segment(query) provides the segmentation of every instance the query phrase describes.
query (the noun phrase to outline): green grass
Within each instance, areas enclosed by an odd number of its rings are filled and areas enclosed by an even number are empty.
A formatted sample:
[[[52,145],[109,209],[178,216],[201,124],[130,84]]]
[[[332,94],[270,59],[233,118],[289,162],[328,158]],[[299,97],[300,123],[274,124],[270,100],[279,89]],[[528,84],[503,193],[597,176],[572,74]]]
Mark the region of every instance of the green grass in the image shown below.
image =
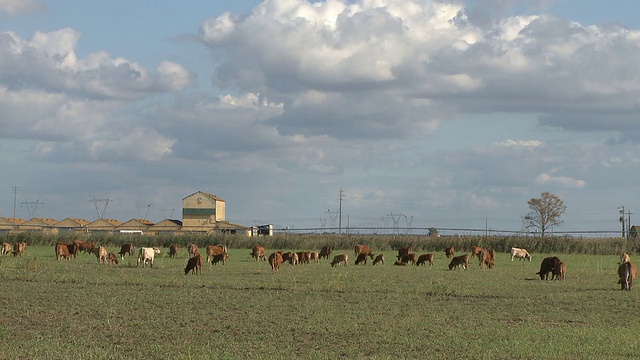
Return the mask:
[[[165,248],[153,268],[136,267],[135,258],[128,258],[117,266],[99,265],[94,256],[81,254],[73,261],[56,261],[51,246],[31,246],[22,258],[0,257],[1,294],[0,299],[0,359],[141,359],[264,358],[349,359],[380,358],[569,359],[634,358],[640,351],[640,344],[637,340],[640,290],[620,291],[616,274],[617,256],[555,254],[567,264],[567,281],[540,281],[536,273],[544,254],[535,254],[532,262],[510,261],[508,254],[498,253],[495,269],[481,270],[474,258],[468,270],[447,270],[448,261],[441,252],[437,253],[434,267],[398,267],[391,265],[394,252],[386,252],[387,264],[380,266],[353,266],[331,268],[327,259],[318,264],[294,266],[285,263],[278,274],[272,274],[268,263],[251,260],[248,249],[231,249],[227,265],[205,265],[203,275],[184,275],[185,252],[177,259],[167,258]]]

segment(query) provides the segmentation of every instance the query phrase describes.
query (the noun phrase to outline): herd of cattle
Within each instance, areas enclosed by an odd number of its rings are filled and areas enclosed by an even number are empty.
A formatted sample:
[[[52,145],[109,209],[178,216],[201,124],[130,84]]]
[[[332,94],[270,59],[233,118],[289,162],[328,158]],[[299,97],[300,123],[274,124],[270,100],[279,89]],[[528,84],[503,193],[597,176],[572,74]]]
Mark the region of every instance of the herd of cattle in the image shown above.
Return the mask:
[[[105,247],[95,245],[90,242],[78,240],[66,243],[57,243],[54,247],[57,260],[70,259],[74,258],[81,252],[95,255],[99,263],[119,264],[118,257],[123,261],[125,255],[134,256],[137,246],[133,243],[124,243],[117,255],[107,251]],[[268,261],[273,272],[277,273],[281,265],[286,262],[292,265],[318,263],[322,259],[329,259],[332,251],[331,247],[328,243],[318,251],[310,251],[292,252],[276,251],[267,256],[266,248],[258,244],[252,248],[251,257],[257,261],[261,260]],[[480,267],[491,269],[495,266],[496,252],[492,249],[487,249],[477,246],[473,246],[470,256],[466,254],[455,256],[455,249],[451,246],[444,249],[444,254],[450,261],[448,267],[450,271],[461,267],[466,270],[469,265],[470,258],[477,257]],[[410,247],[398,248],[397,258],[393,265],[398,266],[417,265],[433,266],[435,254],[431,253],[416,255]],[[541,280],[548,280],[551,273],[551,280],[565,280],[566,270],[566,264],[557,257],[544,258],[537,273]],[[638,273],[636,265],[632,263],[628,254],[624,253],[620,257],[618,272],[621,290],[631,290],[632,284]],[[355,265],[366,265],[368,259],[373,260],[373,265],[384,264],[384,254],[375,255],[369,245],[356,245],[354,251]],[[203,259],[196,244],[191,244],[186,248],[189,255],[184,272],[198,274],[202,272]],[[226,245],[209,245],[205,247],[206,255],[206,262],[214,265],[219,263],[226,264],[228,257],[228,250]],[[142,247],[138,249],[137,266],[149,264],[152,268],[156,255],[160,254],[160,249],[156,247]],[[15,257],[23,255],[27,247],[27,242],[17,242],[13,244],[3,242],[0,254],[5,255],[11,254]],[[526,249],[512,247],[510,251],[511,261],[515,259],[532,261],[532,257]],[[335,267],[341,265],[345,266],[349,265],[349,256],[346,252],[333,257],[330,266]],[[177,257],[180,247],[177,243],[169,246],[169,257],[173,258]]]

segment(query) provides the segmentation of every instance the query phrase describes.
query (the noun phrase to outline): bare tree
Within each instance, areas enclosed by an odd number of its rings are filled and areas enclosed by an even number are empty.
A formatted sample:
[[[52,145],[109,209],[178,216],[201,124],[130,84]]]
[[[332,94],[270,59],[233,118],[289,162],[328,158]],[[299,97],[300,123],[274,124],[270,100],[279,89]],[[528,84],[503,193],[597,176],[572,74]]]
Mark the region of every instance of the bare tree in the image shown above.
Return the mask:
[[[542,193],[540,198],[532,198],[527,202],[531,211],[523,217],[524,221],[527,228],[535,228],[540,230],[542,238],[544,237],[545,231],[551,227],[563,224],[562,216],[566,210],[566,207],[561,199],[557,196],[548,192]]]

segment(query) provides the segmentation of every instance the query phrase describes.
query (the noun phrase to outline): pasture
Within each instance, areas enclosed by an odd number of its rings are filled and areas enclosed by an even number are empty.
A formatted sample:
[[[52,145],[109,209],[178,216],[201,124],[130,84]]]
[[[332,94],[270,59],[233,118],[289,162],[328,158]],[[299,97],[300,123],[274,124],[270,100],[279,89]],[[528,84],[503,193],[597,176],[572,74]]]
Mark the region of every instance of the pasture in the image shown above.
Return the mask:
[[[188,255],[183,248],[176,259],[168,257],[168,248],[163,248],[153,268],[136,267],[135,258],[127,257],[118,265],[99,265],[94,255],[82,254],[72,261],[56,261],[53,246],[30,246],[23,257],[0,256],[1,295],[0,300],[0,359],[129,359],[136,358],[196,359],[295,358],[311,359],[414,358],[447,359],[462,358],[485,359],[601,359],[632,358],[640,354],[640,305],[640,279],[631,292],[621,291],[617,282],[617,255],[555,254],[568,265],[566,281],[541,281],[536,273],[545,254],[532,253],[533,261],[511,261],[508,253],[497,253],[496,268],[481,270],[475,257],[467,270],[447,270],[449,261],[440,250],[436,252],[435,266],[393,266],[396,252],[385,251],[385,265],[354,265],[353,249],[334,251],[331,256],[344,252],[350,255],[350,266],[332,268],[328,259],[316,264],[294,266],[285,264],[273,275],[267,262],[252,260],[249,249],[230,249],[227,265],[204,264],[203,275],[183,274]],[[118,252],[114,246],[107,251]]]

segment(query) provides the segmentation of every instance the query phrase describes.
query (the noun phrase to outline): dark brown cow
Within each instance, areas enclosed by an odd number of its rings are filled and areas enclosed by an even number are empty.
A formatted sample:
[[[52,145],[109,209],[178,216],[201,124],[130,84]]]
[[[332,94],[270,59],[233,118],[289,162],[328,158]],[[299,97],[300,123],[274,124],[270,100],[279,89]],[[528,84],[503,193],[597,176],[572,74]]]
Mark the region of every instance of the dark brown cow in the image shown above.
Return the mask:
[[[281,256],[283,262],[288,262],[292,264],[293,264],[294,260],[294,253],[290,252],[277,251]]]
[[[449,265],[449,269],[451,270],[455,267],[456,268],[458,268],[458,266],[461,266],[466,270],[469,264],[469,256],[465,254],[466,255],[462,255],[454,257],[453,257]]]
[[[251,255],[256,261],[261,260],[267,261],[266,254],[266,250],[263,246],[259,245],[255,245],[252,249],[252,251]]]
[[[115,253],[109,252],[107,258],[108,263],[111,264],[116,264],[116,266],[119,262],[117,257]]]
[[[400,260],[405,256],[410,254],[413,252],[411,247],[401,247],[403,248],[399,248],[398,251],[397,259]]]
[[[416,262],[416,266],[425,265],[428,261],[429,265],[429,266],[433,266],[434,253],[429,253],[427,254],[423,254],[419,256]]]
[[[368,254],[358,254],[358,255],[355,261],[355,265],[358,265],[362,263],[366,266]]]
[[[2,248],[2,255],[8,255],[12,250],[12,246],[10,243],[4,242],[3,241]]]
[[[380,254],[376,256],[373,262],[373,265],[375,265],[379,263],[384,264],[384,254]]]
[[[408,264],[410,263],[415,265],[416,263],[416,255],[415,253],[412,253],[405,255],[400,259],[398,260],[404,263]]]
[[[212,257],[217,255],[224,254],[228,255],[227,249],[226,245],[219,246],[213,245],[209,245],[206,247],[207,261],[208,262],[210,262]]]
[[[342,262],[346,267],[348,264],[348,254],[345,253],[340,255],[334,256],[334,257],[331,264],[332,267],[335,267],[341,264]]]
[[[355,255],[357,256],[360,254],[364,254],[368,256],[372,259],[374,259],[374,255],[372,252],[370,247],[366,245],[356,245],[355,248]]]
[[[88,242],[80,240],[75,240],[72,242],[78,246],[78,250],[90,254],[92,254],[94,250],[94,245],[90,242]]]
[[[221,262],[222,262],[223,265],[225,265],[228,258],[228,254],[224,253],[220,254],[212,255],[211,260],[212,265],[216,265]]]
[[[319,255],[319,258],[323,258],[328,259],[331,253],[331,248],[329,244],[326,244],[325,246],[321,248]]]
[[[444,249],[445,255],[449,259],[455,256],[454,246],[450,246]]]
[[[73,242],[69,243],[66,243],[66,246],[68,250],[69,254],[75,258],[77,255],[79,251],[79,248],[77,244]]]
[[[268,261],[271,266],[272,270],[273,273],[277,273],[281,264],[283,263],[283,258],[281,253],[279,252],[275,252],[271,254],[270,255]]]
[[[192,272],[192,274],[201,274],[202,270],[202,266],[203,260],[201,255],[197,255],[188,259],[188,261],[184,271],[186,276],[189,272]]]
[[[180,248],[178,244],[174,243],[175,244],[171,244],[169,248],[169,256],[170,258],[174,258],[177,257],[179,249]]]
[[[560,259],[554,256],[555,257],[548,257],[543,259],[541,263],[540,270],[540,271],[536,273],[540,276],[541,280],[547,280],[550,273],[553,275],[554,270],[558,267],[559,263],[561,262]]]
[[[620,280],[618,282],[621,286],[621,290],[631,290],[632,285],[633,281],[637,276],[638,271],[636,265],[629,261],[628,261],[621,264],[618,269],[618,272]]]
[[[124,260],[125,253],[132,257],[136,247],[134,243],[124,243],[126,244],[122,244],[121,247],[119,254],[122,260]]]
[[[71,259],[71,255],[68,250],[67,244],[65,243],[58,243],[55,245],[55,249],[56,259],[58,260],[62,260],[63,258],[69,260]]]
[[[18,242],[14,244],[12,254],[14,257],[18,256],[22,256],[26,250],[27,244],[26,242]]]

